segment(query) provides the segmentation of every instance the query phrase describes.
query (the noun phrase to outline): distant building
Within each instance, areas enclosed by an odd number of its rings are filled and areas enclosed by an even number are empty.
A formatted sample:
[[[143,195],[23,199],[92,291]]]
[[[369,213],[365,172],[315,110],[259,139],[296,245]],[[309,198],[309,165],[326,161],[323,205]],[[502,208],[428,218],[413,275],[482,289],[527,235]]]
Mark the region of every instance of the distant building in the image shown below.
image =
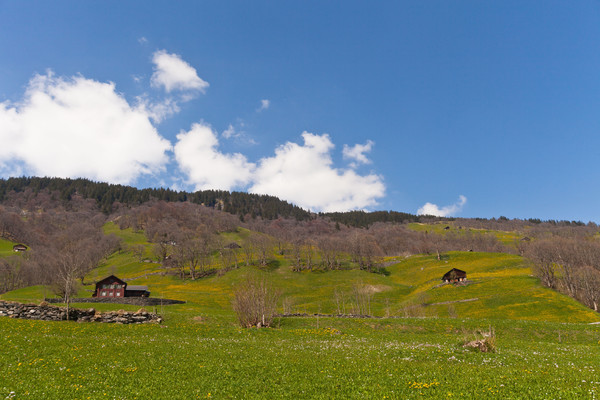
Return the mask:
[[[29,248],[26,245],[22,244],[15,244],[13,247],[13,251],[18,252],[23,252],[27,250]]]
[[[230,249],[238,249],[242,247],[238,244],[239,243],[234,242],[232,242],[225,246],[225,248]]]
[[[443,281],[449,283],[453,283],[465,281],[467,280],[467,274],[465,271],[455,268],[453,268],[445,274],[442,278]]]
[[[147,286],[135,285],[129,285],[124,281],[113,275],[105,278],[96,283],[96,289],[92,297],[108,298],[131,297],[149,297],[150,293]]]

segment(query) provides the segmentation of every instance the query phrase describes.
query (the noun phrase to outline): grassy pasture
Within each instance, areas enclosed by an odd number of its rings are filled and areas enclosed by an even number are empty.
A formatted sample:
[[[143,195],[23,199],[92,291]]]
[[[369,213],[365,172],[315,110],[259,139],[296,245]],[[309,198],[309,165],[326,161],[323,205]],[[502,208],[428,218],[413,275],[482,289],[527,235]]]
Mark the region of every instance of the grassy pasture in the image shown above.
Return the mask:
[[[359,320],[324,318],[281,318],[279,328],[240,330],[231,317],[206,317],[201,320],[168,320],[166,324],[133,326],[32,321],[0,318],[0,369],[0,398],[65,399],[127,399],[254,398],[347,399],[362,398],[501,399],[546,398],[578,399],[595,397],[600,390],[598,363],[600,356],[600,326],[595,325],[499,320],[465,320],[448,318]],[[487,330],[490,323],[497,333],[498,353],[481,353],[463,348],[461,344],[479,329]]]
[[[186,308],[205,315],[230,315],[234,286],[249,274],[263,275],[281,292],[280,312],[285,301],[287,312],[337,314],[355,312],[355,287],[363,287],[370,291],[369,314],[377,316],[400,316],[517,319],[563,322],[600,322],[600,315],[567,297],[541,286],[531,274],[530,265],[520,256],[499,253],[447,252],[440,261],[434,255],[419,255],[401,259],[387,268],[388,275],[368,273],[358,270],[347,270],[320,272],[293,272],[285,259],[280,258],[277,268],[240,267],[221,276],[216,275],[196,280],[182,280],[176,275],[165,275],[159,264],[139,261],[131,252],[114,253],[102,266],[89,273],[85,281],[91,282],[113,273],[130,280],[130,284],[148,285],[153,296],[188,301]],[[38,302],[50,294],[46,288],[38,286],[18,290],[4,294],[0,298],[8,300]],[[471,284],[465,286],[441,285],[441,276],[453,267],[467,271]],[[89,284],[80,290],[79,297],[90,297],[94,286]]]
[[[600,388],[600,325],[589,325],[600,320],[600,316],[569,298],[540,286],[525,258],[508,254],[465,252],[448,252],[438,261],[436,256],[422,255],[387,260],[396,262],[386,268],[388,274],[374,274],[357,270],[294,272],[282,256],[272,268],[247,267],[193,281],[163,274],[159,264],[143,261],[127,250],[116,253],[86,277],[86,283],[113,273],[135,284],[148,284],[153,296],[184,300],[186,304],[155,307],[165,318],[163,325],[110,325],[95,323],[49,322],[0,318],[0,398],[63,399],[184,399],[197,398],[402,399],[424,398],[451,399],[597,398]],[[394,318],[358,319],[302,317],[277,319],[275,329],[239,329],[231,305],[234,286],[249,274],[266,276],[281,293],[280,311],[285,300],[289,312],[336,313],[340,299],[346,312],[352,312],[353,290],[358,287],[370,289],[370,314]],[[463,348],[462,344],[492,327],[495,331],[498,353],[481,353]],[[1,299],[37,302],[49,293],[39,285],[3,294]],[[120,235],[126,245],[142,244],[150,256],[150,245],[142,234],[107,224],[104,232]],[[454,267],[467,271],[470,286],[440,285],[442,274]],[[137,310],[136,306],[94,303],[96,310]],[[227,233],[227,241],[240,241],[248,232]],[[81,289],[80,297],[91,296],[91,284]],[[91,304],[74,304],[85,309]]]
[[[442,235],[452,232],[452,233],[465,234],[468,232],[479,234],[495,236],[499,242],[507,246],[514,246],[523,236],[517,232],[489,230],[485,229],[465,228],[458,226],[456,222],[441,222],[437,223],[432,223],[428,224],[420,223],[411,223],[407,226],[414,231],[423,232],[427,231]],[[444,229],[449,226],[448,230]]]
[[[14,252],[13,247],[13,246],[18,243],[4,239],[0,239],[0,257],[4,257],[11,256],[16,254],[18,254]]]

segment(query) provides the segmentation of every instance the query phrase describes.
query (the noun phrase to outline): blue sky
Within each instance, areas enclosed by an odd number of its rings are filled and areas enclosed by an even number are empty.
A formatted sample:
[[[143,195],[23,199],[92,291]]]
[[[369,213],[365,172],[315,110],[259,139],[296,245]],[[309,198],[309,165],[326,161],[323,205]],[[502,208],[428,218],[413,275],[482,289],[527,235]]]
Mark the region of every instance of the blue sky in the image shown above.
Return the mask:
[[[164,186],[188,190],[211,188],[269,193],[316,211],[358,209],[427,212],[465,217],[508,217],[600,221],[599,157],[600,149],[600,1],[496,1],[326,2],[320,1],[160,2],[0,1],[0,139],[0,174],[4,177],[18,175],[79,176],[143,187]]]

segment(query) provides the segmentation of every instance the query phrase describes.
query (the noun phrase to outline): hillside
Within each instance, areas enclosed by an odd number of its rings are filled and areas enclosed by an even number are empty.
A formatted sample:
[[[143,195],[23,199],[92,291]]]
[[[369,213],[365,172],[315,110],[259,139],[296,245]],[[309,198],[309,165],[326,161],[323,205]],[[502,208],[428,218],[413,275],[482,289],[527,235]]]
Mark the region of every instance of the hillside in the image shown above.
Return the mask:
[[[48,194],[45,204],[38,204],[39,207],[55,206],[53,203],[68,204],[77,196],[95,201],[97,207],[107,215],[122,206],[132,207],[154,201],[179,202],[190,202],[225,211],[243,218],[247,215],[253,218],[260,217],[267,219],[274,219],[280,217],[302,220],[310,219],[312,215],[308,211],[273,196],[215,190],[196,191],[192,193],[161,188],[138,189],[130,186],[111,184],[91,181],[87,179],[73,179],[28,177],[0,179],[0,203],[5,202],[13,195],[26,194],[30,197],[42,193]]]
[[[196,280],[183,280],[175,274],[167,274],[160,264],[149,260],[151,256],[151,247],[143,233],[136,233],[129,229],[121,230],[113,223],[105,225],[105,233],[119,235],[124,241],[124,247],[141,244],[146,250],[142,257],[126,250],[114,253],[101,265],[86,275],[85,282],[91,283],[80,290],[79,297],[90,297],[94,287],[92,283],[113,273],[131,284],[148,285],[153,296],[187,301],[185,306],[168,306],[168,312],[178,313],[179,309],[189,316],[204,314],[233,316],[231,305],[233,287],[250,273],[266,276],[281,293],[279,308],[281,313],[320,313],[324,314],[357,313],[379,316],[410,316],[513,319],[565,322],[589,322],[600,321],[600,315],[562,294],[541,286],[538,279],[531,275],[530,263],[520,256],[500,253],[456,252],[445,252],[439,261],[435,255],[417,255],[409,257],[387,259],[384,275],[354,269],[350,270],[307,272],[293,272],[287,259],[273,252],[271,265],[264,267],[245,267],[240,259],[241,267],[223,274],[217,274]],[[40,301],[48,292],[44,287],[22,289],[4,294],[0,298],[23,301]],[[467,271],[469,282],[466,286],[440,285],[442,275],[453,267]],[[228,241],[242,242],[245,230],[226,234]],[[357,300],[357,290],[365,296],[368,303],[360,304]],[[101,305],[108,308],[120,306]]]
[[[152,247],[143,233],[105,223],[103,232],[123,238],[122,246],[88,274],[78,296],[91,296],[91,282],[113,273],[133,284],[148,285],[153,296],[185,300],[185,304],[151,307],[165,318],[163,325],[131,325],[23,320],[0,317],[0,398],[90,399],[117,398],[186,399],[192,398],[325,399],[401,398],[405,399],[498,398],[592,398],[600,389],[597,377],[600,331],[600,315],[562,294],[541,286],[539,280],[531,276],[530,262],[520,256],[503,253],[456,251],[408,256],[385,258],[385,270],[375,274],[360,269],[293,272],[288,259],[273,248],[267,266],[244,266],[240,254],[239,268],[191,281],[170,273],[152,260]],[[272,329],[241,329],[232,310],[233,290],[247,275],[264,276],[281,292],[278,312],[317,313],[321,316],[278,318]],[[50,293],[44,286],[33,286],[1,294],[0,299],[37,302]],[[468,286],[442,285],[440,277],[453,267],[468,271]],[[490,337],[497,351],[486,354],[463,347],[469,340]],[[220,234],[225,244],[234,241],[242,244],[256,233],[240,228]],[[139,306],[116,304],[93,304],[97,310],[137,310]],[[385,318],[353,318],[325,317],[324,315],[359,312]],[[2,248],[10,249],[11,242],[1,243]],[[90,303],[80,303],[80,308],[88,308]]]

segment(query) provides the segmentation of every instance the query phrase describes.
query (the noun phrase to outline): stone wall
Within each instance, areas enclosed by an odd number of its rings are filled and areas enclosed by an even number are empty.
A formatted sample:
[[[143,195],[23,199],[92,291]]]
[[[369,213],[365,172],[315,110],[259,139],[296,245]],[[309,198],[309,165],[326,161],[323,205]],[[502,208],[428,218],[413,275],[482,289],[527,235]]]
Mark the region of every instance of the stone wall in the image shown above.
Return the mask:
[[[97,322],[126,324],[139,323],[162,323],[162,318],[158,315],[153,313],[149,313],[142,309],[135,312],[127,312],[122,310],[99,313],[94,309],[90,308],[85,310],[73,308],[69,308],[69,320],[81,322]],[[61,307],[53,306],[45,302],[38,305],[0,301],[0,316],[7,316],[13,318],[30,319],[52,321],[59,321],[67,319],[66,307]]]
[[[172,305],[173,304],[184,304],[185,301],[147,297],[124,297],[120,298],[116,297],[89,297],[85,298],[72,298],[70,303],[103,303],[124,304],[144,306]],[[45,302],[52,303],[64,303],[64,299],[60,298],[48,298]]]

